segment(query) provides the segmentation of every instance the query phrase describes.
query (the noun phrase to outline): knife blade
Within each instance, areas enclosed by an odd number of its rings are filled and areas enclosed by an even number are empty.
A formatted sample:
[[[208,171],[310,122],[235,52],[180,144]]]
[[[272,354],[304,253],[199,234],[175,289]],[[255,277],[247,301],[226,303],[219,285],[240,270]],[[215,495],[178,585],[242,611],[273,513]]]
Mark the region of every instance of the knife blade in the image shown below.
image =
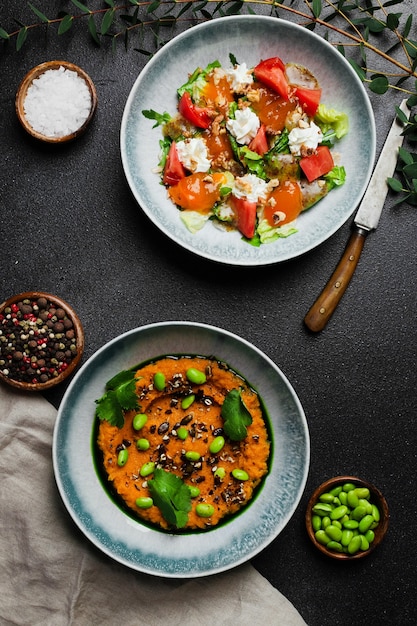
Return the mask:
[[[396,114],[368,186],[355,216],[352,228],[353,230],[343,254],[334,272],[320,295],[304,318],[305,325],[313,332],[320,332],[326,325],[336,308],[347,288],[359,261],[367,235],[377,227],[388,191],[387,178],[391,177],[394,173],[398,157],[398,150],[404,139],[402,132],[404,127]],[[398,108],[408,116],[409,110],[404,99]]]

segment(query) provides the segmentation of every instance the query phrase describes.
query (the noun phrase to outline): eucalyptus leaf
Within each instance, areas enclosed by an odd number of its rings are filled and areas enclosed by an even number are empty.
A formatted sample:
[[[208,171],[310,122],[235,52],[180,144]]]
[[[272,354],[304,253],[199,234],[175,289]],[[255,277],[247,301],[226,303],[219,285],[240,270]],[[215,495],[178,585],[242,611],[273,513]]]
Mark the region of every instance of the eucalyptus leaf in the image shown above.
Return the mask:
[[[10,38],[9,34],[2,28],[0,26],[0,38],[5,40],[9,40]]]
[[[58,35],[64,34],[66,32],[72,27],[73,21],[73,16],[69,15],[65,15],[60,23],[58,30]]]
[[[85,5],[78,0],[71,0],[72,3],[78,8],[85,13],[91,13],[90,9]]]
[[[49,23],[49,19],[38,9],[32,4],[30,3],[28,3],[28,5],[33,12],[41,21],[45,23]]]
[[[22,47],[24,44],[27,38],[28,34],[28,28],[24,26],[19,30],[16,42],[16,50],[19,51]]]
[[[104,14],[101,26],[101,34],[104,35],[108,32],[113,22],[115,16],[115,12],[114,8],[110,8]]]

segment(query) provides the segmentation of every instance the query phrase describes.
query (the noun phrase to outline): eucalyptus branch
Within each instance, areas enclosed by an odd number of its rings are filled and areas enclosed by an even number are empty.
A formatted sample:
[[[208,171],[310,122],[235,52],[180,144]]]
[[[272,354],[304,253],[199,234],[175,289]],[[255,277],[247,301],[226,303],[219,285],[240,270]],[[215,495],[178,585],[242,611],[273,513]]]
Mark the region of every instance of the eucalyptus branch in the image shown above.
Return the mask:
[[[403,72],[399,79],[402,83],[408,78],[417,79],[417,42],[408,38],[413,16],[409,14],[402,35],[399,29],[399,18],[397,14],[388,12],[386,7],[401,4],[403,0],[391,0],[383,4],[380,0],[373,6],[367,1],[352,0],[348,3],[344,0],[297,0],[289,0],[289,4],[275,0],[132,0],[130,2],[116,5],[115,0],[103,0],[100,7],[92,9],[79,0],[70,1],[81,13],[60,12],[57,17],[49,18],[32,3],[28,3],[29,8],[39,21],[26,25],[16,18],[20,28],[9,31],[0,26],[0,38],[4,43],[16,39],[16,50],[20,50],[27,40],[29,32],[37,28],[58,26],[58,36],[68,32],[76,21],[85,20],[91,37],[96,45],[102,45],[104,38],[111,38],[114,43],[122,37],[126,46],[129,42],[129,38],[135,31],[142,32],[150,27],[155,34],[162,28],[173,27],[180,23],[205,21],[226,15],[238,14],[245,8],[252,12],[254,7],[270,8],[272,13],[285,12],[300,20],[299,24],[311,29],[319,28],[325,31],[326,38],[332,33],[340,37],[341,41],[329,41],[344,54],[344,45],[357,47],[362,58],[361,65],[349,59],[363,81],[368,83],[374,92],[382,93],[391,87],[399,88],[381,80],[382,71],[369,79],[365,51],[371,52]],[[371,35],[375,38],[384,31],[393,35],[395,40],[388,51],[383,50],[376,41],[370,41]],[[401,47],[406,63],[390,52],[399,46]],[[138,50],[150,56],[165,42],[160,40],[155,43],[155,50]],[[383,19],[375,15],[382,12]]]
[[[401,91],[409,96],[407,102],[409,107],[417,105],[417,40],[410,37],[414,14],[409,14],[401,24],[402,13],[388,12],[388,7],[403,4],[404,0],[294,0],[134,0],[118,4],[113,0],[96,0],[96,9],[89,8],[85,2],[92,4],[93,0],[69,0],[76,12],[62,11],[52,18],[47,17],[33,2],[28,2],[26,10],[37,19],[25,24],[22,19],[14,18],[18,27],[7,28],[0,24],[0,54],[4,53],[13,41],[17,53],[27,44],[28,35],[43,28],[56,29],[58,36],[67,36],[75,23],[86,23],[89,35],[96,46],[101,46],[110,41],[113,49],[121,39],[126,49],[131,45],[139,53],[151,56],[166,43],[161,33],[216,18],[246,13],[253,14],[257,6],[276,18],[285,14],[301,26],[312,30],[316,30],[345,56],[359,76],[372,92],[383,95],[389,89]],[[390,179],[390,188],[401,196],[399,201],[417,205],[417,156],[402,148],[397,168],[398,178]],[[417,114],[409,120],[403,120],[405,125],[404,134],[409,142],[417,142]],[[391,71],[385,67],[383,71],[368,63],[367,54],[380,59],[397,71]],[[140,48],[136,42],[148,32],[153,35],[151,49]]]

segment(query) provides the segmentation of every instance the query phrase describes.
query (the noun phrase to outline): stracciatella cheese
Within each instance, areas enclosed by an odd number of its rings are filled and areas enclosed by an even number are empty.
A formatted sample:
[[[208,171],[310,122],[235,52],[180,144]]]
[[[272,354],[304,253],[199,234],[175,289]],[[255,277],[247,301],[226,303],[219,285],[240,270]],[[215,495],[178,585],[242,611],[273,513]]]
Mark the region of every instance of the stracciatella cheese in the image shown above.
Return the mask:
[[[57,69],[51,69],[47,70],[32,82],[27,91],[24,103],[24,111],[26,119],[34,130],[48,137],[64,137],[77,131],[85,122],[90,112],[92,104],[91,95],[85,80],[74,71],[61,67]]]

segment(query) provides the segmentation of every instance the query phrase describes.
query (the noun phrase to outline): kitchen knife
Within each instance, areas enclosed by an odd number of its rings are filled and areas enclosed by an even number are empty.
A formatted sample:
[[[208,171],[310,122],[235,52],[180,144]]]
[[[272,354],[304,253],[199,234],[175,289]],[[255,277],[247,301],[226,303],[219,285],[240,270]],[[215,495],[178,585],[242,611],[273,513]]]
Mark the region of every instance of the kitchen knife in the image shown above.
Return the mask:
[[[403,125],[396,115],[396,117],[389,132],[368,186],[355,217],[353,225],[353,232],[338,265],[324,289],[305,317],[304,322],[311,331],[317,332],[323,329],[334,312],[345,291],[352,277],[358,263],[368,233],[377,227],[388,191],[387,179],[393,175],[398,158],[398,150],[403,142]],[[399,107],[408,117],[409,110],[404,99]]]

